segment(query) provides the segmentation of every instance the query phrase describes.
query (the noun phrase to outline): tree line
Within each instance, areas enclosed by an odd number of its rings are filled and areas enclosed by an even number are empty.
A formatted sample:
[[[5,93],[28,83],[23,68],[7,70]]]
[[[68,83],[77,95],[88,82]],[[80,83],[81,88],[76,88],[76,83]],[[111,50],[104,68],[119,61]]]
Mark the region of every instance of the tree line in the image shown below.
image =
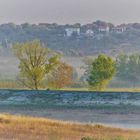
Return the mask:
[[[39,41],[35,40],[35,41],[28,42],[20,44],[21,43],[17,43],[13,48],[14,55],[19,59],[19,73],[17,79],[18,83],[22,84],[25,87],[35,90],[41,89],[46,87],[46,85],[49,87],[57,89],[74,85],[74,80],[76,77],[76,73],[73,67],[61,61],[61,55],[53,51],[46,47],[43,47]],[[88,60],[87,67],[85,68],[85,72],[86,82],[88,83],[88,87],[91,89],[96,90],[102,90],[106,88],[112,79],[114,77],[115,77],[123,81],[131,81],[134,87],[137,82],[140,82],[140,55],[138,54],[127,55],[123,54],[119,55],[116,59],[114,59],[106,55],[100,54],[102,55],[100,55],[93,59]]]
[[[41,88],[43,88],[44,84],[47,84],[52,87],[57,88],[61,88],[64,86],[66,86],[72,84],[72,82],[73,68],[67,64],[63,62],[60,61],[60,55],[58,54],[46,47],[42,47],[40,42],[38,41],[31,41],[33,42],[28,42],[21,44],[17,43],[13,48],[14,55],[18,58],[20,62],[19,65],[19,69],[18,82],[20,83],[24,86],[31,89],[37,90]],[[48,82],[49,80],[49,84]]]

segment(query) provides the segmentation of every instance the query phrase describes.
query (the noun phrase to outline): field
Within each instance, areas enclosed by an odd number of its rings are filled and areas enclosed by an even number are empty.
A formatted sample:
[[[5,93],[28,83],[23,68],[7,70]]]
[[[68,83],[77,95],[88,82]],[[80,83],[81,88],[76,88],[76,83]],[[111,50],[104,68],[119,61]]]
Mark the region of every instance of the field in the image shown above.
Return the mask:
[[[2,115],[1,113],[0,118],[0,139],[5,140],[14,140],[12,139],[20,140],[26,140],[24,139],[33,140],[81,140],[82,137],[90,137],[94,139],[92,140],[140,140],[140,131],[124,130],[116,128],[105,127],[100,125],[96,125],[78,124],[71,123],[52,120],[40,118],[35,118],[20,116]]]

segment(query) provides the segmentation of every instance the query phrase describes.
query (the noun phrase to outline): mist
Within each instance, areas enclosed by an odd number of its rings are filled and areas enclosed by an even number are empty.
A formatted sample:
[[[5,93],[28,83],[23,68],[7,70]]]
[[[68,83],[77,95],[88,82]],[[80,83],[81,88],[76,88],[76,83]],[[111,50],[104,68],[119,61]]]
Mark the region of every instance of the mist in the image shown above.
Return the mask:
[[[138,0],[129,1],[127,0],[74,0],[43,0],[11,0],[9,3],[9,0],[0,0],[0,16],[1,18],[0,23],[15,22],[13,23],[19,24],[25,22],[33,23],[37,23],[44,22],[51,23],[55,22],[60,24],[71,23],[78,23],[76,22],[85,23],[92,22],[99,19],[111,22],[115,24],[121,23],[136,22],[140,22],[140,18],[139,14],[140,10],[140,1]]]

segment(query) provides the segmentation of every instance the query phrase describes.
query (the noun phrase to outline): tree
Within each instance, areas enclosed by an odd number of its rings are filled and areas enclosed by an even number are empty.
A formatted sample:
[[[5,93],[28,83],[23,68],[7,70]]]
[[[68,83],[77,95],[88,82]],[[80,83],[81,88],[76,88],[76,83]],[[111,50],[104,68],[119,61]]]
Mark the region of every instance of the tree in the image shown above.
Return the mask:
[[[140,80],[140,55],[136,54],[128,55],[124,55],[122,54],[118,56],[116,62],[116,66],[117,72],[116,76],[120,79],[126,81],[131,81],[129,82],[133,83],[133,87],[135,87],[135,83],[139,82]]]
[[[115,73],[115,64],[113,60],[109,57],[104,55],[100,55],[95,59],[94,59],[91,65],[89,65],[87,72],[87,76],[88,76],[87,80],[90,87],[96,90],[101,90],[105,88]]]
[[[129,57],[127,55],[121,54],[117,57],[116,62],[116,76],[123,80],[126,79],[127,79],[128,75],[128,65]]]
[[[73,83],[73,73],[74,75],[73,69],[72,67],[65,63],[63,63],[61,62],[59,66],[58,66],[56,70],[52,71],[52,72],[49,77],[48,80],[48,85],[49,87],[58,88],[58,89],[61,88],[72,85]]]
[[[25,86],[32,89],[38,90],[42,85],[46,75],[47,74],[54,69],[59,62],[59,56],[60,55],[56,54],[47,48],[41,46],[40,42],[38,41],[33,41],[31,42],[27,42],[23,44],[21,44],[17,43],[13,48],[13,51],[15,55],[19,60],[20,62],[19,67],[20,71],[19,78],[20,82]]]

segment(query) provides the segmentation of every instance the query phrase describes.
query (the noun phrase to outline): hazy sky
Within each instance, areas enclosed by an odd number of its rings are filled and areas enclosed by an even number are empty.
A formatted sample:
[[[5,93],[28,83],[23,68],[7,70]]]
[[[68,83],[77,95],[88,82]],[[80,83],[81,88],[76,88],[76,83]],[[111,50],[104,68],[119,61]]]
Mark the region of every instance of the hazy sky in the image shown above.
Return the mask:
[[[118,23],[139,22],[140,22],[140,0],[0,0],[0,23],[11,22],[17,23],[17,24],[25,22],[35,23],[44,22],[52,23],[53,22],[65,24],[63,23],[75,23],[79,22],[82,23],[86,23],[94,21],[99,19],[112,22],[116,24]]]

